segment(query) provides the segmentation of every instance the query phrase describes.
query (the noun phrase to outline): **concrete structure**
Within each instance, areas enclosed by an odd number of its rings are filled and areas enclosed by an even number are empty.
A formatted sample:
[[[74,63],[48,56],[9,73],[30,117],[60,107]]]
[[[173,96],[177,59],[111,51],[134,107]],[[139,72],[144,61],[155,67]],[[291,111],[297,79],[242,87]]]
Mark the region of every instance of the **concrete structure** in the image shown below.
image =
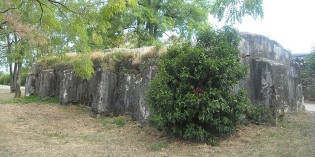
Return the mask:
[[[26,96],[37,93],[42,97],[59,97],[60,104],[77,103],[90,107],[94,114],[107,115],[111,115],[128,114],[135,118],[138,122],[143,123],[147,121],[150,114],[148,105],[145,100],[146,91],[150,82],[157,73],[157,68],[153,66],[148,67],[138,74],[132,74],[116,73],[105,70],[95,65],[95,75],[89,80],[83,79],[76,76],[71,68],[41,70],[34,74],[28,75],[26,86]],[[295,112],[303,109],[303,100],[302,89],[299,78],[300,74],[298,66],[292,60],[292,55],[277,43],[263,36],[247,33],[240,33],[241,39],[239,46],[241,61],[245,64],[249,65],[250,71],[247,79],[240,82],[240,86],[248,91],[248,97],[254,105],[262,104],[266,106],[268,110],[265,118],[270,122],[275,124],[278,117],[286,112]]]

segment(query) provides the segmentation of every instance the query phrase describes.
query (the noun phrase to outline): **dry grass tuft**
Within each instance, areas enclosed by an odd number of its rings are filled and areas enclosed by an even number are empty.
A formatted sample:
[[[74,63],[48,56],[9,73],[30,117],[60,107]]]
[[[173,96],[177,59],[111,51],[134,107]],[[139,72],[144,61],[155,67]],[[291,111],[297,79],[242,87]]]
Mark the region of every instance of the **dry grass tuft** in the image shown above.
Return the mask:
[[[100,51],[96,51],[91,53],[90,52],[90,56],[92,60],[99,59],[99,58],[103,58],[105,53]]]
[[[67,52],[69,53],[65,53],[65,56],[72,58],[72,57],[76,57],[78,54],[74,52]]]

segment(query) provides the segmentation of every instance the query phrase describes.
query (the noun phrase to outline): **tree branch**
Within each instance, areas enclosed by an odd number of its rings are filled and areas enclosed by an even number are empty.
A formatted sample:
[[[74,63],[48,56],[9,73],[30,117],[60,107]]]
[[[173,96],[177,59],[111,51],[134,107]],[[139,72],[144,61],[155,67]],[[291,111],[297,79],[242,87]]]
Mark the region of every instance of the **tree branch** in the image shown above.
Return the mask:
[[[0,11],[0,14],[7,12],[10,10],[18,9],[23,3],[25,1],[23,1],[16,7],[14,7],[8,8],[2,11]]]
[[[49,9],[49,10],[54,11],[53,9],[49,7],[46,3],[40,2],[40,0],[36,0],[40,5],[44,6]]]
[[[59,5],[65,8],[71,12],[75,14],[79,14],[77,12],[71,9],[67,6],[64,4],[63,4],[60,2],[53,0],[48,0],[50,3],[59,8],[59,6],[57,5]]]
[[[42,3],[39,3],[41,11],[40,20],[40,24],[42,21],[42,19],[44,11],[42,5]]]
[[[5,21],[0,24],[0,29],[4,29],[3,26],[4,25],[9,21]]]
[[[35,0],[39,5],[41,10],[40,23],[41,23],[44,12],[44,10],[43,6],[44,6],[50,10],[53,11],[47,4],[42,2],[39,0]]]

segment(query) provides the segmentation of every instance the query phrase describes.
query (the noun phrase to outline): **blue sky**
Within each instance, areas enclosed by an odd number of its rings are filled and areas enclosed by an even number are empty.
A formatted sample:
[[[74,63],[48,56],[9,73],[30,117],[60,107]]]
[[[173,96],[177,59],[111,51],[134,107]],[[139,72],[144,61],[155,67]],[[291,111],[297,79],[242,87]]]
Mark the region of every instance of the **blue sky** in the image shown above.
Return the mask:
[[[280,44],[285,48],[289,50],[293,53],[309,53],[315,44],[315,0],[263,0],[264,18],[255,20],[249,17],[245,17],[242,24],[236,24],[235,27],[240,31],[255,33],[264,35],[276,41]]]

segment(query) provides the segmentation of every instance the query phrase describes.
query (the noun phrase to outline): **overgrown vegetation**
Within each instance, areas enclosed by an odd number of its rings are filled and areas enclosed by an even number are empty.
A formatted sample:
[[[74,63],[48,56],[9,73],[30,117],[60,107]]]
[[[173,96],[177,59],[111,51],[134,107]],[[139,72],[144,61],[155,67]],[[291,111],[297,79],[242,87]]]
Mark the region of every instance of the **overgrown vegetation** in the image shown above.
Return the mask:
[[[36,70],[41,70],[53,68],[54,69],[59,69],[67,67],[71,67],[74,71],[77,76],[87,78],[85,79],[90,79],[92,76],[94,72],[93,62],[91,59],[89,54],[79,53],[81,54],[72,53],[67,54],[49,55],[45,56],[38,60],[36,64],[38,69]]]
[[[100,62],[101,62],[103,68],[114,72],[133,73],[137,73],[141,72],[150,66],[155,65],[160,56],[161,53],[163,53],[162,47],[163,46],[159,45],[158,46],[143,48],[144,49],[149,49],[142,52],[132,51],[132,49],[130,49],[126,51],[119,51],[106,54]]]
[[[72,64],[75,74],[80,77],[83,77],[89,80],[92,76],[94,74],[94,70],[93,63],[89,56],[90,55],[84,54],[80,54],[79,56],[75,58]]]
[[[232,91],[233,85],[237,84],[240,79],[244,78],[247,73],[246,67],[240,63],[238,46],[239,40],[236,30],[229,27],[225,27],[221,30],[216,30],[209,29],[198,34],[197,47],[192,47],[188,45],[178,46],[172,46],[162,58],[158,65],[159,73],[152,82],[148,94],[148,102],[154,114],[152,117],[153,124],[162,130],[175,136],[190,140],[206,141],[211,144],[217,144],[217,138],[234,132],[236,125],[241,123],[244,119],[245,113],[248,109],[249,105],[248,101],[243,90],[233,93]]]
[[[9,85],[10,81],[10,75],[8,74],[4,74],[0,75],[0,84],[3,85]]]
[[[264,116],[267,116],[267,109],[265,105],[263,104],[257,105],[258,104],[254,105],[250,105],[246,112],[246,119],[245,123],[260,123],[266,121],[266,117]]]
[[[40,66],[40,69],[44,69],[57,68],[57,69],[71,64],[71,57],[64,54],[60,54],[56,55],[49,55],[41,57],[38,61],[37,59],[36,65]]]
[[[80,54],[72,53],[55,55],[51,55],[45,56],[38,60],[36,64],[37,66],[37,70],[51,69],[73,68],[76,75],[82,77],[89,79],[92,77],[95,68],[100,68],[114,72],[131,73],[137,73],[141,72],[150,66],[155,65],[162,52],[163,54],[165,47],[160,44],[151,47],[147,47],[136,49],[115,49],[107,51],[101,52],[96,52],[88,54]]]
[[[1,74],[0,77],[0,85],[9,85],[10,83],[10,74]],[[27,71],[25,70],[23,70],[21,76],[21,86],[24,86],[26,82]]]

